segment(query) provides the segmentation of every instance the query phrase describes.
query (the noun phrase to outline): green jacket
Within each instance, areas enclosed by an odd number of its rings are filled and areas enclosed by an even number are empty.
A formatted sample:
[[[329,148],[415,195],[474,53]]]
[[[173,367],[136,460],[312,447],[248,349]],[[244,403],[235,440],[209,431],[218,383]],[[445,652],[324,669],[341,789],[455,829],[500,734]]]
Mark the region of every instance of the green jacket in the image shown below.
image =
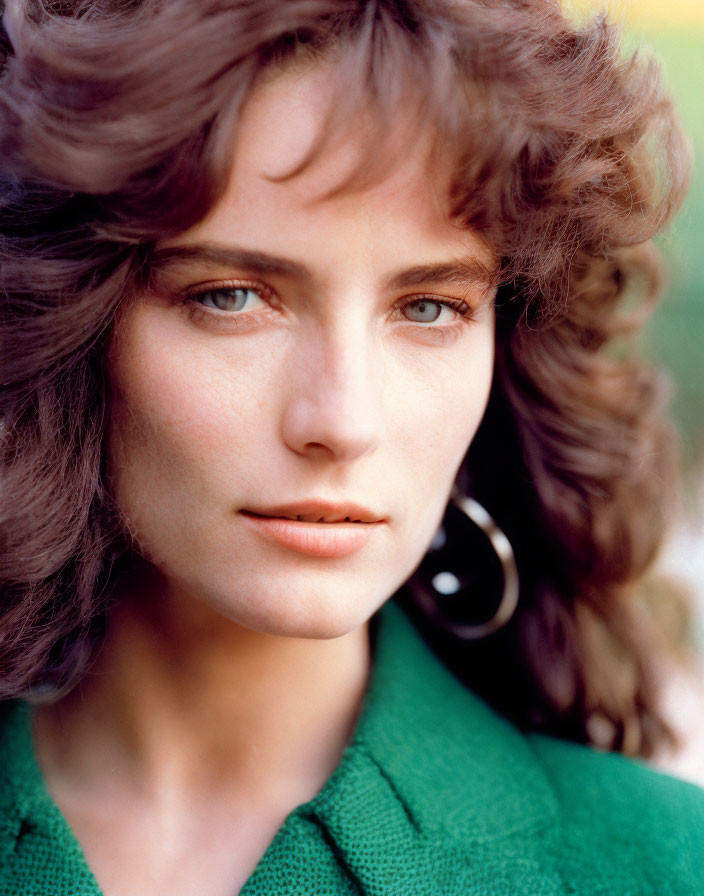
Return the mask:
[[[499,896],[570,894],[615,896],[704,894],[704,790],[657,773],[626,758],[534,734],[524,735],[460,684],[431,652],[398,606],[389,603],[376,617],[373,672],[366,700],[352,739],[336,771],[316,798],[291,812],[241,892],[243,896],[331,896],[337,894],[404,896],[495,894]],[[9,896],[99,896],[100,891],[71,832],[45,788],[32,751],[27,705],[7,704],[0,731],[0,895]]]

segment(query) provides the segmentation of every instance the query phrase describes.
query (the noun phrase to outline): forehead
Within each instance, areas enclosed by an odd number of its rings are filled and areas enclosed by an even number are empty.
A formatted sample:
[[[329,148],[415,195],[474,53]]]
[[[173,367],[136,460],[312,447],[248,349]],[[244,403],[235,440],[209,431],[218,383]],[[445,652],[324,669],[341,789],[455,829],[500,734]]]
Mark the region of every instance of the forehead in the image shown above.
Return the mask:
[[[417,248],[418,242],[450,244],[458,251],[478,247],[478,237],[460,229],[449,218],[449,187],[452,171],[451,160],[437,151],[437,133],[431,124],[420,127],[412,112],[398,114],[379,135],[375,117],[362,102],[346,105],[343,118],[337,117],[340,89],[333,63],[319,63],[272,71],[259,81],[248,98],[237,125],[232,168],[225,193],[206,219],[189,232],[189,239],[221,238],[251,242],[250,248],[288,248],[349,231],[351,249],[362,232],[370,243],[383,243],[393,230],[395,241],[406,241]]]
[[[369,97],[340,83],[343,74],[331,59],[284,69],[270,69],[255,87],[244,107],[237,131],[234,176],[243,181],[245,175],[281,182],[290,179],[298,193],[312,202],[322,200],[331,194],[351,192],[363,185],[382,185],[390,193],[403,181],[411,188],[410,175],[421,176],[427,183],[435,133],[432,126],[418,127],[412,106],[398,110],[390,120],[380,121],[380,110],[374,110]],[[443,175],[449,176],[449,160],[434,172],[433,185],[439,185]]]

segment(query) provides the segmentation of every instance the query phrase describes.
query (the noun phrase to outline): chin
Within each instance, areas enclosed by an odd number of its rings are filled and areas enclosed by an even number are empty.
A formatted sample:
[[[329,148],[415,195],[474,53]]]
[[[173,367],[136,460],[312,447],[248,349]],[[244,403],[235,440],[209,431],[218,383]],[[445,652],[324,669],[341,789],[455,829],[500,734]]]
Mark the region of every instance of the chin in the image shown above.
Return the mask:
[[[299,588],[291,587],[282,590],[263,587],[249,590],[249,596],[257,595],[256,605],[243,607],[235,600],[218,601],[217,611],[239,625],[262,633],[284,637],[325,640],[338,638],[350,633],[368,621],[390,595],[391,591],[361,593],[358,587],[329,589],[325,588]]]

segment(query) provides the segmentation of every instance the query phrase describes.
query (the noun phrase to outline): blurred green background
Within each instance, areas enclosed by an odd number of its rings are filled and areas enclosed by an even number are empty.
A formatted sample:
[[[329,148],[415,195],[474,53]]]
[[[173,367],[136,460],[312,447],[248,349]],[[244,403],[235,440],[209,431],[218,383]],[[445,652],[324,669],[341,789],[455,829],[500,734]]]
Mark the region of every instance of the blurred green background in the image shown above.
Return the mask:
[[[700,484],[704,471],[704,0],[564,0],[563,6],[580,19],[603,12],[624,25],[626,48],[641,46],[661,62],[665,81],[674,95],[687,131],[693,142],[695,163],[692,184],[685,204],[669,230],[657,239],[666,262],[668,286],[664,300],[651,319],[642,339],[643,348],[653,360],[670,372],[673,382],[671,413],[680,430],[686,471]]]

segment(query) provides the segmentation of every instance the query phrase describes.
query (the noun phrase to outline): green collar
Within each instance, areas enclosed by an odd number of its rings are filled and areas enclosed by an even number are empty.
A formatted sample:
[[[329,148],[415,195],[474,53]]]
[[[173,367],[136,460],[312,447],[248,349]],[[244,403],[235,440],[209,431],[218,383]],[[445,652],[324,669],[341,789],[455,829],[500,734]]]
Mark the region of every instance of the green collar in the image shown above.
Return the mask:
[[[392,600],[373,619],[373,670],[357,726],[335,772],[313,800],[296,808],[287,818],[242,891],[242,896],[281,891],[281,863],[288,869],[289,881],[297,880],[296,862],[322,862],[320,848],[313,858],[310,843],[322,843],[330,862],[345,867],[347,875],[366,893],[365,881],[374,880],[375,892],[405,893],[399,880],[399,855],[410,851],[452,850],[472,860],[500,841],[518,834],[535,833],[552,824],[558,812],[553,794],[535,758],[528,739],[457,681],[428,647],[404,613]],[[32,749],[29,706],[21,703],[7,705],[0,732],[0,763],[5,775],[0,784],[0,854],[19,879],[24,867],[29,882],[38,841],[51,844],[68,880],[82,883],[84,896],[97,896],[100,892],[70,829],[47,792]],[[387,879],[390,883],[387,891],[378,882]],[[386,863],[389,874],[379,876]],[[300,892],[291,885],[285,892]]]
[[[400,608],[392,600],[375,616],[373,673],[356,729],[335,773],[315,799],[295,810],[281,829],[240,896],[286,892],[311,893],[311,889],[281,889],[280,867],[287,867],[293,879],[305,879],[305,862],[319,860],[308,853],[306,832],[316,828],[324,832],[333,853],[355,884],[353,892],[388,894],[432,892],[432,877],[422,886],[418,879],[418,868],[448,867],[438,855],[453,852],[466,866],[481,866],[499,843],[521,834],[533,835],[552,826],[559,811],[552,789],[542,772],[527,738],[461,684],[436,657]],[[456,873],[447,892],[459,893]],[[520,837],[519,860],[527,841]],[[294,855],[300,855],[300,868],[292,865]],[[399,858],[413,855],[411,863]]]

